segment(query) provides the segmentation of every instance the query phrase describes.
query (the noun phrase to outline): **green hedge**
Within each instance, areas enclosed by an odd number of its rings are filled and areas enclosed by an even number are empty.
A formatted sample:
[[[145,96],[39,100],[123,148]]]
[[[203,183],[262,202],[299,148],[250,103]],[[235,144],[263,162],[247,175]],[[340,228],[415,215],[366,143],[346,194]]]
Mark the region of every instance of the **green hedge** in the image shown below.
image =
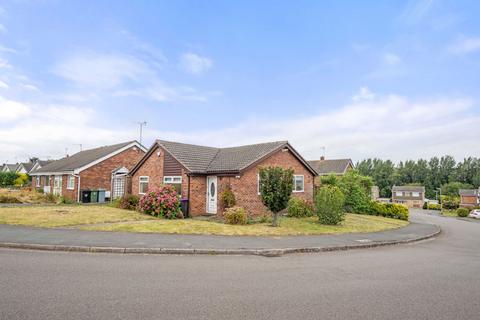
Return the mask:
[[[309,217],[313,216],[313,205],[301,198],[297,197],[292,197],[289,201],[287,207],[287,216],[290,217],[300,218],[305,217]]]
[[[460,217],[467,217],[469,214],[469,210],[466,208],[458,208],[456,211],[457,215]]]
[[[403,220],[408,221],[409,215],[409,211],[407,207],[401,204],[387,203],[375,202],[371,202],[370,210],[369,214],[374,215]]]
[[[430,210],[441,210],[441,205],[439,204],[429,203],[427,207]]]
[[[15,172],[0,172],[0,187],[10,187],[15,185],[15,181],[19,176],[19,174]]]

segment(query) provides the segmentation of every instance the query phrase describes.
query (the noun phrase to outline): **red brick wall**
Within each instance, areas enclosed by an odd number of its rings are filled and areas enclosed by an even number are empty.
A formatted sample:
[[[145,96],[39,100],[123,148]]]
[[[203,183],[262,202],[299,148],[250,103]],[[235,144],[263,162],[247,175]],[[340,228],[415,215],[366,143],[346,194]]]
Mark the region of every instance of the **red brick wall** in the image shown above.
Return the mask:
[[[461,205],[466,206],[476,206],[477,204],[477,197],[475,196],[468,196],[462,195],[461,198]]]
[[[162,148],[157,146],[151,154],[135,173],[132,177],[132,194],[139,195],[139,176],[149,176],[149,187],[158,186],[163,184],[164,171],[165,163],[165,150]],[[188,187],[188,182],[187,171],[178,163],[181,168],[182,182],[182,197],[187,197]],[[170,158],[169,163],[171,164],[174,159]],[[158,152],[160,152],[160,156],[158,156]]]
[[[237,205],[246,208],[249,213],[253,215],[263,214],[268,212],[267,208],[263,205],[257,188],[257,176],[259,171],[259,167],[266,166],[277,166],[285,168],[292,168],[295,175],[304,175],[304,192],[292,193],[292,196],[304,198],[309,201],[313,202],[313,196],[314,188],[313,179],[314,177],[296,157],[289,152],[279,151],[243,173],[240,178],[232,177],[219,177],[218,182],[219,196],[229,183],[235,196]],[[220,197],[217,202],[217,214],[222,212]]]
[[[80,181],[80,190],[97,189],[104,189],[110,192],[111,188],[111,177],[112,171],[120,167],[126,167],[129,171],[134,167],[143,156],[145,152],[137,147],[132,147],[85,170],[80,173],[81,180]],[[75,185],[75,193],[77,186],[77,182]]]
[[[206,176],[191,176],[190,179],[190,199],[189,197],[190,215],[193,216],[197,216],[202,215],[206,213]]]

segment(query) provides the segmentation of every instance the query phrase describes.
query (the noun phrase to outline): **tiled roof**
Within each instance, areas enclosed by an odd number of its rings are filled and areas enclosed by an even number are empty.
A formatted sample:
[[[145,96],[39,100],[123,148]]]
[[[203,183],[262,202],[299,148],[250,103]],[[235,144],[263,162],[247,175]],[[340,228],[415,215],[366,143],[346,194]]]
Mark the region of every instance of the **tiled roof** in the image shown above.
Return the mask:
[[[283,147],[288,145],[288,141],[280,141],[225,148],[208,147],[182,143],[161,140],[157,140],[157,143],[164,148],[186,168],[193,173],[200,173],[205,174],[212,173],[238,172],[242,170],[271,153]]]
[[[122,143],[108,146],[103,146],[98,148],[86,150],[77,153],[71,156],[60,159],[49,163],[34,172],[34,174],[43,173],[66,172],[72,171],[76,169],[80,168],[91,163],[116,151],[126,146],[135,142],[136,141],[130,141]]]
[[[479,190],[477,189],[460,189],[459,192],[460,195],[469,196],[478,196],[479,194]]]
[[[402,191],[419,192],[425,192],[425,187],[423,186],[393,186],[392,189],[392,191]]]
[[[351,163],[353,162],[349,159],[331,159],[327,160],[309,160],[308,162],[315,170],[319,175],[334,174],[343,174]]]

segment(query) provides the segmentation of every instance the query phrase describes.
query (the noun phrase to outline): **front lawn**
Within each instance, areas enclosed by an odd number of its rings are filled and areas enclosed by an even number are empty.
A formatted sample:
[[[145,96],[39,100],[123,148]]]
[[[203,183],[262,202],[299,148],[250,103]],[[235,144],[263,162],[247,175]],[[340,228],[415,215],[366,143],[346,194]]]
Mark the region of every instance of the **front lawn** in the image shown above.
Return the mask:
[[[22,225],[40,227],[56,227],[115,222],[128,221],[148,220],[155,219],[151,216],[135,212],[99,205],[60,205],[56,206],[38,206],[16,207],[10,207],[0,208],[0,224]]]
[[[450,217],[458,217],[458,215],[456,211],[457,210],[451,210],[443,209],[441,213],[443,216]]]
[[[280,227],[273,227],[268,223],[259,223],[244,225],[230,225],[219,222],[205,220],[205,219],[162,220],[131,222],[123,222],[105,225],[91,226],[84,226],[79,228],[83,230],[108,231],[137,232],[155,233],[176,234],[203,234],[226,235],[248,235],[253,236],[264,235],[271,236],[304,235],[335,234],[361,232],[375,232],[398,228],[408,225],[408,221],[365,215],[347,214],[345,220],[341,225],[335,226],[319,225],[317,217],[303,218],[293,218],[283,217],[280,221]]]

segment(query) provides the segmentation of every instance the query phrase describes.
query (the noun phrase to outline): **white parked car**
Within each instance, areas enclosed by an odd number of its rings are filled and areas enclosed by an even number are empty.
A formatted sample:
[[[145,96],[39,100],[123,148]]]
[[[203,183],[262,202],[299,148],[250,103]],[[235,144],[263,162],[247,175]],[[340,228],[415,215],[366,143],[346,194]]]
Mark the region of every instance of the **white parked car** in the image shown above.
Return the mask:
[[[471,211],[469,215],[469,217],[473,218],[480,219],[480,209],[475,209]]]

